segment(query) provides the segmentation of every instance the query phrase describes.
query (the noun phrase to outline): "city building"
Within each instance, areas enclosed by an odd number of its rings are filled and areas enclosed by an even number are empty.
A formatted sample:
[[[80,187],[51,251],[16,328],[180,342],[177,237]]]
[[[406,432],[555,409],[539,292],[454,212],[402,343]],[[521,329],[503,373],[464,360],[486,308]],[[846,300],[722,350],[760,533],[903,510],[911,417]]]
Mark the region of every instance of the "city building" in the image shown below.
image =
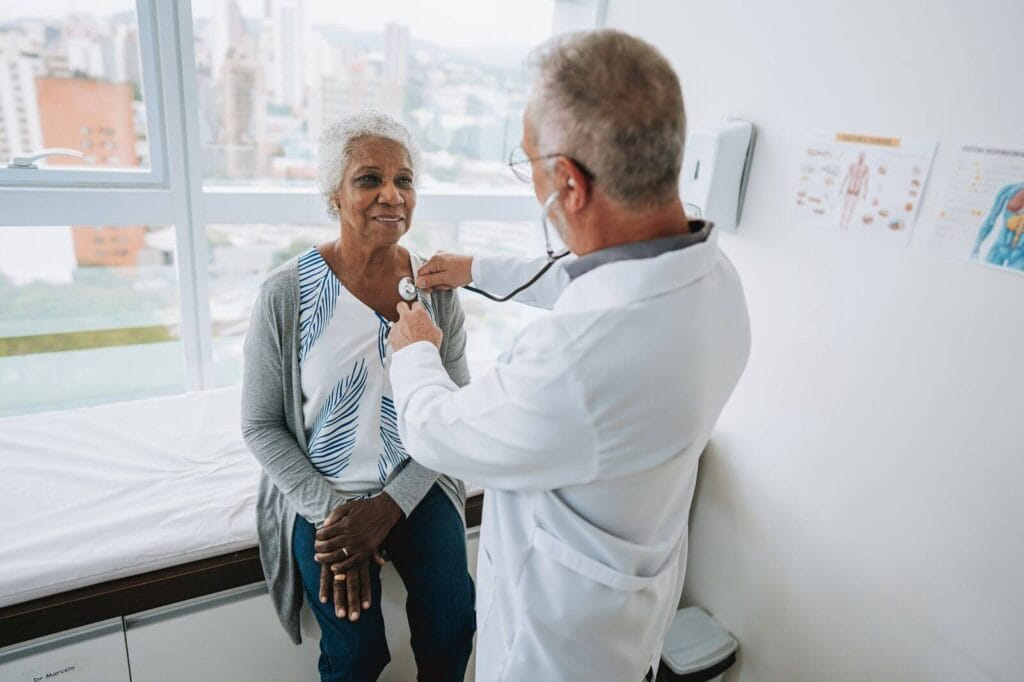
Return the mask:
[[[140,164],[135,149],[136,144],[133,105],[133,85],[126,83],[114,83],[86,78],[66,78],[40,77],[35,80],[43,144],[47,147],[63,147],[82,151],[88,157],[83,160],[67,157],[51,157],[49,165],[102,165],[118,167],[135,167]]]
[[[38,54],[23,51],[21,39],[13,33],[0,33],[0,163],[6,163],[14,154],[31,152],[42,147],[42,139],[34,78],[42,72],[43,64]]]
[[[242,47],[229,52],[223,64],[220,88],[221,113],[220,146],[223,152],[225,174],[232,178],[246,178],[259,176],[266,165],[266,156],[263,150],[266,141],[262,131],[266,110],[266,98],[263,67],[256,58],[253,50]]]
[[[304,53],[307,46],[304,7],[304,0],[266,0],[265,6],[263,40],[267,41],[264,52],[269,58],[269,77],[267,82],[270,101],[274,104],[287,106],[297,110],[303,107],[304,103],[305,62]]]

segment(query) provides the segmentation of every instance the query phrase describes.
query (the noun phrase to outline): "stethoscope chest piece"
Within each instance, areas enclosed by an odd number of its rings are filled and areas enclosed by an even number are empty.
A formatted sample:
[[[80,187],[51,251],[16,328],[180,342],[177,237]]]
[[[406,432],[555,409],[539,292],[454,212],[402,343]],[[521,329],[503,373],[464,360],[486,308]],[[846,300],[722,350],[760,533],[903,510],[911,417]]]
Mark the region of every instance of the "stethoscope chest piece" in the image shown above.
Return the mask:
[[[398,292],[403,301],[412,302],[417,300],[417,290],[411,278],[407,277],[403,277],[398,284]]]

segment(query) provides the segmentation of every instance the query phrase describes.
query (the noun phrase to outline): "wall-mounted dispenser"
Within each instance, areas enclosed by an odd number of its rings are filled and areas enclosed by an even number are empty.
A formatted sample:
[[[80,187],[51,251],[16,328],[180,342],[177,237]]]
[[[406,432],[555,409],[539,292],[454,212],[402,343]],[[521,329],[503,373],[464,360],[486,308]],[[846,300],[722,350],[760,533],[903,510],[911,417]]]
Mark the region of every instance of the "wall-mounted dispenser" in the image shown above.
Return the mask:
[[[724,119],[713,127],[693,131],[687,135],[680,180],[682,200],[700,208],[702,217],[715,223],[717,227],[732,230],[739,225],[756,135],[756,129],[752,123],[739,119]]]

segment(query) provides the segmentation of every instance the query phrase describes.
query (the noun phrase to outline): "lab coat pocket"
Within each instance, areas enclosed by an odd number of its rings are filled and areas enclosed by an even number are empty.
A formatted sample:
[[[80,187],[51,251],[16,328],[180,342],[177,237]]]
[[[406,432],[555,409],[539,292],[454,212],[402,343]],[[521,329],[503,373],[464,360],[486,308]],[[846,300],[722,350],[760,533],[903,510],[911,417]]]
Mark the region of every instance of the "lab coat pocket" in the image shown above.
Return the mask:
[[[536,527],[532,534],[531,550],[517,585],[517,625],[508,660],[499,679],[506,680],[544,679],[565,679],[565,671],[572,670],[580,673],[572,678],[598,681],[641,680],[660,641],[665,610],[674,606],[679,552],[670,549],[667,556],[663,550],[654,574],[624,571],[595,558],[541,527]],[[624,565],[632,563],[627,555]]]
[[[543,529],[536,528],[534,538],[534,547],[558,563],[574,572],[595,582],[615,590],[630,592],[638,592],[659,582],[660,573],[653,576],[636,576],[620,572],[588,556],[564,543]]]

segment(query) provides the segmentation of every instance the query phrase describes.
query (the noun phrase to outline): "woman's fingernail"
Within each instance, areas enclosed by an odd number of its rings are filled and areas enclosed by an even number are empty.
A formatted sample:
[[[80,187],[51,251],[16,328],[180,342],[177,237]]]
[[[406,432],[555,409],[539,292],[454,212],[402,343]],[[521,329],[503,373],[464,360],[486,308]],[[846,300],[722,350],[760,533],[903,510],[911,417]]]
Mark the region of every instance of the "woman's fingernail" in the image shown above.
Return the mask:
[[[322,596],[320,598],[321,603],[327,603],[327,598]]]
[[[354,612],[352,613],[351,613],[349,617],[350,621],[354,622],[358,620],[359,616],[359,614]]]
[[[339,618],[344,618],[346,614],[344,610],[343,609],[339,609],[335,612]]]
[[[370,607],[370,603],[365,601],[364,600],[362,607],[363,605],[363,609],[367,609]]]

